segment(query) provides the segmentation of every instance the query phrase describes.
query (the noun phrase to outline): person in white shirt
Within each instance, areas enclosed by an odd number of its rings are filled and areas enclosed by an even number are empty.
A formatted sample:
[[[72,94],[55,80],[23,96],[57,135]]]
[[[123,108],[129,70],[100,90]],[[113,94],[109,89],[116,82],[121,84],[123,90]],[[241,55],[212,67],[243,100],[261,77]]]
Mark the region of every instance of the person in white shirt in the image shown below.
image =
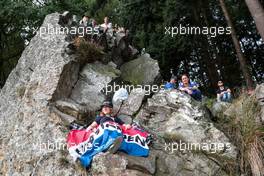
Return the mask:
[[[100,25],[104,30],[105,33],[107,30],[112,28],[112,23],[109,22],[109,18],[107,17],[104,18],[104,23]]]

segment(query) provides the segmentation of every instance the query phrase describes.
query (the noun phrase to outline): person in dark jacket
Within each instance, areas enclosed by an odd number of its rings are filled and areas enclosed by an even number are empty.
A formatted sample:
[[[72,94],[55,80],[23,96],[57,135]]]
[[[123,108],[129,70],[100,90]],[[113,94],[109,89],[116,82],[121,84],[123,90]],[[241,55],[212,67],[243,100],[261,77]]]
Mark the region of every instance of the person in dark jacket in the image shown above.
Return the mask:
[[[113,117],[112,115],[113,105],[110,101],[104,101],[101,107],[101,111],[99,115],[96,118],[94,122],[90,125],[88,127],[86,130],[93,130],[99,125],[105,122],[112,121],[110,122],[115,122],[122,126],[123,125],[128,129],[132,128],[130,124],[124,124],[124,123],[121,119],[117,117]]]
[[[130,129],[131,127],[131,125],[129,124],[124,124],[124,123],[120,118],[112,116],[112,112],[113,106],[112,102],[108,101],[104,101],[101,107],[101,111],[99,116],[97,116],[94,122],[90,125],[88,127],[86,130],[88,131],[90,130],[95,131],[97,126],[106,122],[115,122],[122,126],[123,126],[127,129]],[[118,150],[122,143],[124,137],[120,136],[116,138],[115,139],[112,144],[107,150],[108,151],[111,153],[115,153]]]

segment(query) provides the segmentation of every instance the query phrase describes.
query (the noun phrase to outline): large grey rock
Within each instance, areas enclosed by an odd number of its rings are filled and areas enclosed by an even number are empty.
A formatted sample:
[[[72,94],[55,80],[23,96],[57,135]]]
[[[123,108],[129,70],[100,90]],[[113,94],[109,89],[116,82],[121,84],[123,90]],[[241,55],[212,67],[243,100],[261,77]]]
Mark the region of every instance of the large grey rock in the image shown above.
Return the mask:
[[[121,71],[121,75],[122,79],[131,83],[135,85],[151,85],[153,84],[160,79],[160,69],[157,61],[150,58],[148,54],[145,54],[136,59],[126,63],[122,65],[120,69]]]
[[[157,169],[155,175],[162,176],[212,176],[210,175],[219,176],[226,176],[228,175],[225,171],[220,168],[224,167],[209,159],[204,155],[201,155],[192,153],[180,154],[182,153],[173,154],[169,154],[163,151],[155,151],[155,154],[156,152],[158,158],[156,163],[157,165]]]
[[[124,156],[127,161],[127,168],[129,169],[133,169],[138,170],[142,172],[150,174],[154,174],[156,171],[156,163],[157,155],[156,153],[151,151],[148,157],[137,157],[128,155],[120,152],[119,155]]]
[[[178,146],[183,145],[189,146],[187,149],[180,151],[184,153],[199,153],[199,152],[217,156],[215,159],[224,158],[228,158],[235,161],[237,154],[236,148],[223,133],[214,126],[207,116],[209,116],[201,104],[193,100],[188,96],[176,90],[174,91],[161,91],[153,96],[154,97],[148,99],[147,103],[136,116],[135,121],[136,121],[156,135],[163,141],[156,144],[159,148],[167,141],[174,141],[170,145],[178,144]],[[215,168],[211,168],[211,173],[215,172]],[[195,162],[199,163],[199,160],[194,157]],[[208,157],[207,160],[211,160]],[[177,149],[180,150],[179,146]]]
[[[118,114],[118,118],[119,118],[126,124],[131,124],[133,121],[132,117],[128,115],[122,114]]]
[[[222,113],[226,116],[230,118],[231,117],[239,117],[237,118],[243,117],[244,114],[243,109],[243,104],[244,100],[248,97],[241,97],[239,101],[236,101],[231,104],[231,105]]]
[[[124,102],[120,110],[120,114],[130,115],[131,116],[135,114],[138,111],[142,104],[142,102],[145,96],[146,91],[144,89],[138,88],[134,88],[129,95],[128,99],[124,101]]]
[[[90,171],[88,172],[92,175],[96,175],[113,176],[117,175],[128,176],[132,175],[139,176],[149,176],[149,174],[147,173],[142,172],[138,170],[134,170],[129,168],[134,162],[135,161],[130,161],[133,159],[128,159],[126,155],[114,155],[107,152],[108,153],[101,153],[95,156],[93,160],[93,166],[92,166]],[[146,172],[146,171],[143,164],[142,164],[140,169]],[[138,157],[138,160],[142,159],[140,158],[142,157]],[[146,166],[147,168],[152,166]],[[144,164],[146,165],[148,165],[149,164]]]
[[[99,109],[101,104],[106,98],[106,96],[107,92],[103,92],[104,88],[114,79],[118,77],[120,75],[120,71],[115,68],[111,65],[105,65],[99,62],[95,62],[95,63],[88,64],[84,66],[80,73],[79,79],[74,88],[72,91],[71,98],[78,103],[86,106],[89,111],[95,111]]]
[[[56,108],[60,111],[65,114],[73,117],[78,120],[82,120],[84,118],[89,115],[92,116],[96,115],[92,113],[94,111],[89,111],[87,106],[81,105],[77,103],[71,99],[65,99],[63,100],[57,100],[54,104]]]
[[[0,154],[0,175],[81,175],[82,171],[78,169],[72,164],[64,164],[58,161],[68,155],[65,152],[65,134],[65,127],[60,125],[61,121],[57,115],[51,112],[49,106],[50,102],[65,98],[71,94],[71,90],[77,80],[78,65],[75,61],[75,56],[66,54],[65,51],[69,44],[64,38],[68,37],[64,34],[56,35],[53,33],[43,33],[42,35],[38,34],[34,37],[26,48],[18,62],[16,67],[9,76],[0,94],[0,139],[1,143]],[[46,17],[41,29],[48,29],[53,30],[61,27],[58,23],[60,18],[58,13],[53,13]],[[60,148],[48,149],[49,144],[60,144]]]
[[[217,102],[213,103],[213,105],[211,109],[212,115],[215,117],[220,117],[223,113],[231,104],[227,102]]]

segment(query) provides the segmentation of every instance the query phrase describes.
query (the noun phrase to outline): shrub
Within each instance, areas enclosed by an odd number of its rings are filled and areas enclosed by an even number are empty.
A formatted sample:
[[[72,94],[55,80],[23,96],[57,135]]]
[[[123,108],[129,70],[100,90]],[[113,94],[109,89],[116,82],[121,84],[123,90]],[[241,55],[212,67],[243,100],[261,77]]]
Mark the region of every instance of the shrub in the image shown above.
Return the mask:
[[[234,142],[237,147],[239,151],[239,166],[241,174],[247,175],[251,175],[255,176],[260,175],[264,173],[264,126],[259,123],[257,119],[259,116],[260,108],[254,95],[250,96],[246,95],[242,95],[232,104],[237,107],[235,113],[232,113],[232,117],[220,118],[223,120],[218,121],[217,126],[223,130],[226,134]]]
[[[86,63],[91,63],[98,60],[99,61],[101,61],[104,55],[103,49],[97,44],[93,42],[85,40],[83,37],[77,37],[74,42],[74,44],[77,50],[78,60],[81,64]]]

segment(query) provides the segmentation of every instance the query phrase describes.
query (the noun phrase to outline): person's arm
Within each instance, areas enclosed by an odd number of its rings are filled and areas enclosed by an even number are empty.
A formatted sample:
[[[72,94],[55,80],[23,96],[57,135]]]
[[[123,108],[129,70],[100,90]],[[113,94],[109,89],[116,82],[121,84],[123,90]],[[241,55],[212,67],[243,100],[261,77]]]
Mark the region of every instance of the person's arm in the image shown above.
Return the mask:
[[[124,123],[120,118],[116,117],[115,118],[115,122],[119,124],[120,125],[124,125]]]
[[[180,82],[178,88],[180,91],[185,91],[187,90],[183,87],[183,83]]]
[[[192,90],[198,90],[198,87],[196,86],[192,86],[194,87],[189,87],[191,91]]]
[[[121,125],[125,127],[126,129],[130,129],[131,127],[131,125],[129,124],[125,124],[120,118],[116,117],[116,122]]]
[[[95,127],[96,129],[97,124],[98,125],[96,121],[95,121],[85,129],[88,130],[86,131],[93,130]]]
[[[187,89],[183,87],[179,87],[179,90],[184,91],[188,90]]]
[[[197,90],[199,86],[198,85],[196,82],[191,82],[190,84],[192,85],[188,88],[191,90]]]

